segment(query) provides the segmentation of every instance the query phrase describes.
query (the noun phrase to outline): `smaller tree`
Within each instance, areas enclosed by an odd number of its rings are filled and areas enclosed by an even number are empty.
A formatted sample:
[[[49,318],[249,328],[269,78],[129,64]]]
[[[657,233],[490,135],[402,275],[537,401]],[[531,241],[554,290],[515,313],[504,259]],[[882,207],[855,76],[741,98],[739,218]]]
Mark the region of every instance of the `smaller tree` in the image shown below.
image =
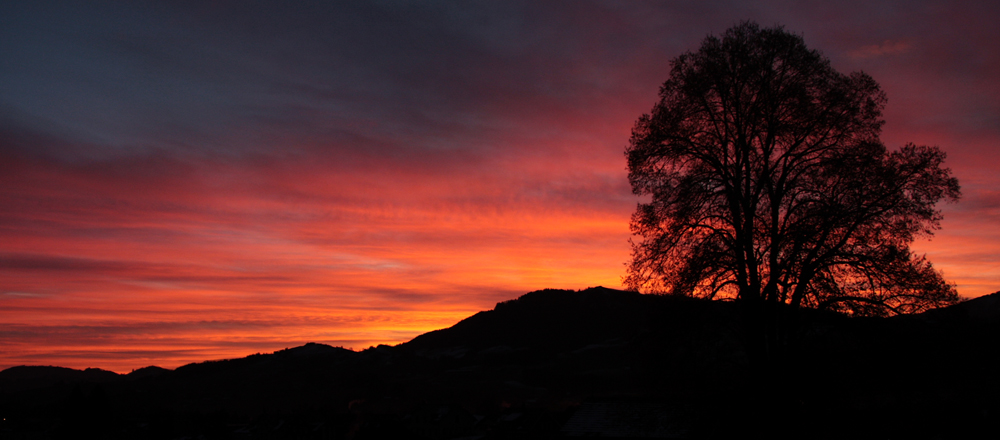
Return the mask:
[[[639,117],[626,150],[630,181],[635,194],[652,196],[649,203],[640,203],[630,225],[637,237],[624,283],[631,289],[712,298],[730,298],[753,304],[778,304],[834,310],[855,315],[886,315],[918,312],[959,301],[956,291],[924,257],[914,255],[908,248],[917,236],[933,234],[942,217],[935,203],[960,198],[959,183],[943,165],[945,154],[938,148],[910,144],[890,153],[880,141],[881,112],[887,99],[875,81],[865,73],[840,74],[818,52],[807,49],[802,39],[779,28],[763,29],[750,22],[728,29],[721,39],[710,35],[698,51],[677,56],[652,113]]]

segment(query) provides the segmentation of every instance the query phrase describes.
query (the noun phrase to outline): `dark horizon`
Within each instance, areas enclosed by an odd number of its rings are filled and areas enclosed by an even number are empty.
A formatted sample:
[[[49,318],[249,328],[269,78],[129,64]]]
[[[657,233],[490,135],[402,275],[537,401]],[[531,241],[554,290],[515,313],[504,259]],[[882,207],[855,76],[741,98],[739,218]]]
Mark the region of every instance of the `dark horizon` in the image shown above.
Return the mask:
[[[757,365],[746,350],[742,304],[669,295],[649,295],[603,288],[578,291],[550,290],[531,292],[470,317],[448,329],[427,333],[405,344],[356,352],[319,345],[309,345],[237,359],[193,364],[174,370],[148,369],[120,376],[104,371],[68,371],[45,367],[22,367],[0,371],[0,433],[43,438],[363,438],[551,438],[574,437],[661,438],[730,438],[758,433],[770,438],[987,438],[997,430],[994,416],[1000,402],[996,340],[1000,333],[1000,292],[915,317],[855,319],[836,313],[800,309],[778,365]]]

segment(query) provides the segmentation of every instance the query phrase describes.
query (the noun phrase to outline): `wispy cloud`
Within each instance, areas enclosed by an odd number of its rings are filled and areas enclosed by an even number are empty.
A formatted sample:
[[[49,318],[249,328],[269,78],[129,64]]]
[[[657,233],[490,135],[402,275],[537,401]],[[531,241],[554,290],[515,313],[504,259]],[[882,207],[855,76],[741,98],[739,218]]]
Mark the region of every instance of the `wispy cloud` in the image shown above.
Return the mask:
[[[876,58],[899,55],[909,52],[912,46],[909,42],[901,41],[886,40],[878,44],[867,45],[851,51],[848,53],[852,58],[859,59],[863,59]]]

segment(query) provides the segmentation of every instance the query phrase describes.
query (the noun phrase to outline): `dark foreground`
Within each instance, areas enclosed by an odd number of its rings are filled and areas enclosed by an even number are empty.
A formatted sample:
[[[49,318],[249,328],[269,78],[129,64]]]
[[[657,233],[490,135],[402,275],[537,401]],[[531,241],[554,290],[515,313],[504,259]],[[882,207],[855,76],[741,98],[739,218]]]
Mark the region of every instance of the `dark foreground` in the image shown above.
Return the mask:
[[[190,364],[171,371],[149,366],[126,375],[93,369],[83,371],[54,367],[16,367],[0,372],[0,439],[41,438],[190,439],[549,438],[585,436],[625,438],[739,438],[763,436],[796,438],[1000,438],[1000,293],[921,315],[883,319],[855,319],[809,312],[796,317],[798,337],[788,339],[783,360],[764,368],[749,368],[735,304],[636,294],[595,287],[581,292],[541,290],[479,313],[445,330],[432,332],[396,347],[382,346],[359,352],[315,344],[240,359]]]

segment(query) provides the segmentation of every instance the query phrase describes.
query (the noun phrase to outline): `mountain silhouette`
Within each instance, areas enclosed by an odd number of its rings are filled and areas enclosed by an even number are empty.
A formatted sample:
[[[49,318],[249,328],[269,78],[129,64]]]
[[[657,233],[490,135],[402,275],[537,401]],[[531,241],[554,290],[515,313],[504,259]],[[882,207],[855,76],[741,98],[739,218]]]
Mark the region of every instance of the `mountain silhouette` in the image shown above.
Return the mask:
[[[647,295],[598,287],[580,291],[546,290],[532,292],[465,319],[450,328],[429,332],[397,346],[379,346],[358,352],[316,343],[265,354],[185,365],[174,370],[148,366],[123,375],[101,370],[19,366],[0,371],[0,438],[69,438],[83,435],[110,438],[540,438],[587,436],[627,438],[730,437],[754,432],[777,437],[964,437],[997,434],[1000,414],[1000,357],[996,342],[1000,332],[1000,292],[920,315],[863,319],[803,310],[780,373],[762,378],[750,365],[742,346],[738,304],[669,296]]]

